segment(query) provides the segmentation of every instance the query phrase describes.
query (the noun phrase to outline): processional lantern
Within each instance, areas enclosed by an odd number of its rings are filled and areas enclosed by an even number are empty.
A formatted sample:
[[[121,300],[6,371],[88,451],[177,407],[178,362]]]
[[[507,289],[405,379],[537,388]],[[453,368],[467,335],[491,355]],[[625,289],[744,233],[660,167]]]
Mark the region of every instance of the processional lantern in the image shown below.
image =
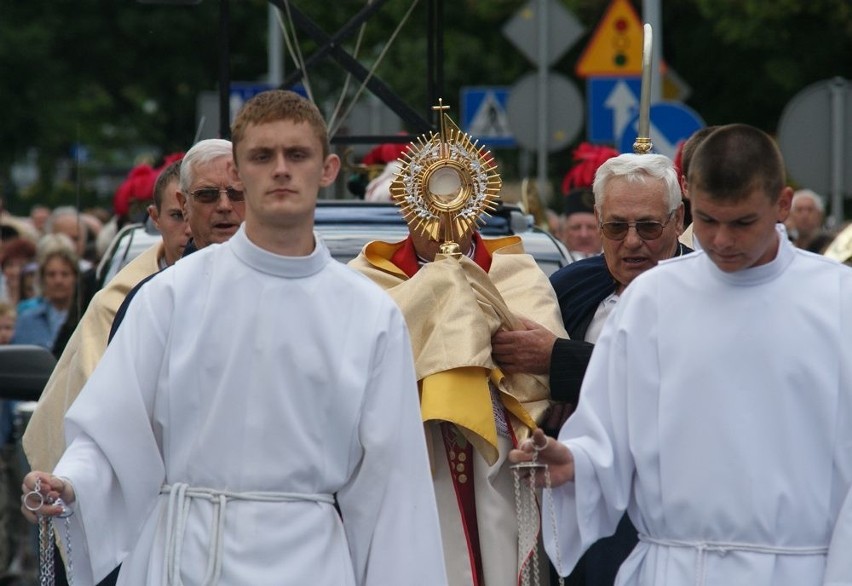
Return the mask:
[[[487,150],[458,128],[446,112],[449,108],[439,98],[439,105],[434,107],[439,116],[439,133],[420,136],[401,157],[402,167],[389,188],[391,195],[411,229],[441,244],[440,253],[453,256],[460,256],[459,242],[474,231],[483,220],[482,216],[495,209],[502,184],[494,159]]]

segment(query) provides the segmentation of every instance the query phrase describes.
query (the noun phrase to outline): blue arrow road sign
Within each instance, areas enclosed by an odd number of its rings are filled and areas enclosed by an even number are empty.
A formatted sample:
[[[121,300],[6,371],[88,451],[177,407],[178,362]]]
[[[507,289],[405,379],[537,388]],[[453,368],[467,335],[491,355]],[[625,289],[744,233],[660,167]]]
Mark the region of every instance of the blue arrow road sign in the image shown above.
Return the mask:
[[[489,148],[500,147],[512,147],[517,144],[509,126],[506,108],[509,96],[510,88],[502,86],[491,86],[489,87],[462,87],[461,92],[461,129]]]
[[[616,144],[625,127],[638,110],[641,90],[641,76],[629,76],[627,77],[589,77],[587,85],[588,121],[587,128],[588,141],[595,143]]]
[[[654,152],[674,158],[679,142],[689,137],[697,130],[705,126],[704,122],[698,114],[690,108],[679,102],[661,102],[652,105],[650,115],[650,137],[654,148]],[[618,145],[620,152],[632,152],[634,143],[638,132],[638,116],[634,115],[622,132]]]

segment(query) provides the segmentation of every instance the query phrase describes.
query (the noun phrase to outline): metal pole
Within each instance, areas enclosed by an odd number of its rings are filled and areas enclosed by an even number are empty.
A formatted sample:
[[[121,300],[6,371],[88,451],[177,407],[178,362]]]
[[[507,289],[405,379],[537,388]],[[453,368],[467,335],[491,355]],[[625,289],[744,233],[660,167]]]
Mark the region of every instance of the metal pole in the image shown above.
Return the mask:
[[[362,83],[404,121],[411,131],[419,134],[426,133],[434,129],[434,125],[423,116],[422,112],[432,110],[414,109],[408,105],[377,76],[373,74],[341,46],[339,39],[348,35],[348,29],[357,27],[351,23],[356,20],[360,22],[388,0],[375,0],[365,6],[346,28],[333,36],[327,34],[309,17],[292,2],[285,6],[285,0],[268,0],[281,9],[289,9],[288,15],[296,26],[311,40],[321,46],[316,53],[325,52],[355,78]],[[283,83],[288,87],[300,78],[302,74],[298,69],[286,77]],[[339,135],[332,138],[332,142],[337,142]],[[312,60],[313,54],[306,62]]]
[[[278,19],[278,8],[271,4],[268,4],[268,83],[274,87],[281,87],[283,80],[283,39],[281,30]]]
[[[442,97],[445,91],[444,82],[444,8],[444,0],[436,0],[435,11],[436,9],[435,36],[435,84],[438,97]],[[460,115],[460,107],[458,112]]]
[[[538,62],[537,129],[537,173],[538,193],[545,197],[549,194],[550,190],[546,188],[548,173],[548,58],[547,54],[548,46],[548,0],[538,0]]]
[[[661,10],[661,0],[643,0],[643,18],[644,22],[650,24],[652,28],[654,37],[654,41],[652,49],[651,104],[661,101],[662,97],[662,79],[660,73],[660,65],[662,61],[662,48],[663,32]]]
[[[634,144],[633,149],[635,154],[648,154],[653,147],[650,137],[650,112],[653,54],[653,29],[649,23],[644,23],[643,30],[642,74],[638,126],[638,135]]]
[[[219,134],[222,139],[230,139],[230,86],[229,63],[229,7],[228,0],[220,0],[219,40],[218,38],[220,50],[219,55]]]
[[[427,84],[426,91],[426,111],[433,113],[430,121],[434,124],[440,125],[440,111],[437,120],[434,116],[433,106],[438,103],[438,99],[444,97],[440,92],[437,81],[436,73],[437,67],[437,8],[435,0],[428,0],[426,3],[427,19],[427,25],[426,38],[427,42],[426,59],[427,74],[426,79]]]
[[[844,188],[844,165],[845,97],[847,89],[846,79],[835,77],[830,86],[831,118],[831,206],[831,216],[832,228],[840,227],[844,220],[843,204]]]

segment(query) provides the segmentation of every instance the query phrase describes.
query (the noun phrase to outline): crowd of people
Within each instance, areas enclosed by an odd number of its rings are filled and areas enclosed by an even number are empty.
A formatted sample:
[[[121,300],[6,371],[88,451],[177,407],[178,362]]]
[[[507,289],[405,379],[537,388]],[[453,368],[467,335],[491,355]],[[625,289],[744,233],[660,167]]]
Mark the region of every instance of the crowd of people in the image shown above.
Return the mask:
[[[30,521],[72,512],[54,556],[58,578],[86,584],[250,584],[517,586],[530,573],[538,545],[523,532],[541,536],[551,564],[534,570],[546,584],[625,586],[700,584],[807,585],[852,583],[852,425],[852,269],[815,253],[825,239],[820,196],[787,186],[781,154],[768,134],[741,123],[709,128],[688,139],[676,159],[580,145],[563,186],[564,205],[554,228],[574,261],[547,278],[516,236],[489,240],[473,229],[448,249],[413,217],[402,242],[371,241],[347,267],[336,262],[312,225],[318,191],[334,183],[341,166],[318,108],[294,93],[274,89],[248,101],[233,122],[232,140],[204,139],[158,170],[133,174],[133,183],[150,185],[150,214],[163,238],[80,304],[86,244],[95,239],[74,213],[76,232],[61,231],[63,210],[48,211],[40,238],[3,241],[4,300],[0,302],[0,342],[36,343],[52,350],[59,359],[22,439],[30,470],[23,479],[21,512]],[[550,466],[532,479],[545,490],[539,525],[519,527],[512,464],[535,459]],[[399,179],[401,146],[375,151],[373,163],[393,167],[370,187],[371,199]],[[35,286],[24,282],[25,267],[35,262]]]

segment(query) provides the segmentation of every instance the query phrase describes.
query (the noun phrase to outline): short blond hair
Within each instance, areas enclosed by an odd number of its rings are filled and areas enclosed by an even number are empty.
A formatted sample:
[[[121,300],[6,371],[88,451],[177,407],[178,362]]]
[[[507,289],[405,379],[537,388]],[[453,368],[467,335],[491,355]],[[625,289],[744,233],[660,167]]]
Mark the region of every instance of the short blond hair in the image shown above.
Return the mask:
[[[322,115],[316,105],[294,92],[283,90],[270,90],[258,94],[246,102],[237,115],[231,129],[231,140],[233,144],[234,160],[236,164],[236,151],[239,144],[245,137],[246,130],[249,126],[281,120],[286,120],[298,123],[307,123],[311,126],[322,145],[323,153],[323,159],[329,155],[330,150],[327,125]]]

